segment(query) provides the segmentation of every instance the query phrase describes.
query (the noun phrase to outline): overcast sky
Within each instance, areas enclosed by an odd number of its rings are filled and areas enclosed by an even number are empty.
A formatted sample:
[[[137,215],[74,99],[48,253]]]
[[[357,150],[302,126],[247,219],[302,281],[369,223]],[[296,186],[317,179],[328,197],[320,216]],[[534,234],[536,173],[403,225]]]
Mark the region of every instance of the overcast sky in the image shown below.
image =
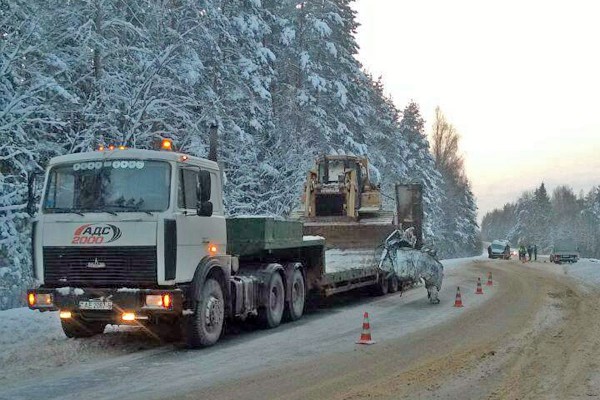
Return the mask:
[[[430,0],[357,0],[355,6],[361,26],[358,31],[359,59],[375,76],[382,75],[387,91],[401,110],[411,98],[420,104],[430,133],[434,108],[438,105],[462,135],[462,148],[481,214],[515,199],[519,193],[545,181],[551,189],[561,183],[570,184],[578,193],[600,183],[600,1],[560,1],[504,0],[500,1]]]

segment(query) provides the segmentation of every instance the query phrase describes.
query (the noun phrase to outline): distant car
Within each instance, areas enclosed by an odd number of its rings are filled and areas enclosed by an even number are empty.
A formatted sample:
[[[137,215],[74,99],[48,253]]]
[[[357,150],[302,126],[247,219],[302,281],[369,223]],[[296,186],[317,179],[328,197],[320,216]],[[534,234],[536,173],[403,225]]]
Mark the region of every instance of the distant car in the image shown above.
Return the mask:
[[[507,260],[511,258],[511,252],[509,243],[507,241],[499,240],[494,240],[488,247],[488,257],[491,259],[502,259]]]
[[[562,240],[554,245],[551,250],[550,257],[550,262],[559,264],[564,263],[576,263],[580,258],[578,246],[574,242],[570,240]]]

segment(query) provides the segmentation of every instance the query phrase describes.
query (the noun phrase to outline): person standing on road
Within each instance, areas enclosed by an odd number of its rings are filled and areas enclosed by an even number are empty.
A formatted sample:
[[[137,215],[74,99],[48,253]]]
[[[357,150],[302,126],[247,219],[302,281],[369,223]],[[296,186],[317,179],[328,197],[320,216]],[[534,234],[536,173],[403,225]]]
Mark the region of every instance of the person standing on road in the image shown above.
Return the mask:
[[[522,243],[519,248],[519,260],[523,262],[527,261],[526,260],[525,257],[526,251],[525,247]]]
[[[533,249],[532,245],[528,245],[527,249],[528,257],[528,261],[532,262],[532,257]]]
[[[533,247],[534,257],[535,261],[537,261],[537,246],[535,243]]]

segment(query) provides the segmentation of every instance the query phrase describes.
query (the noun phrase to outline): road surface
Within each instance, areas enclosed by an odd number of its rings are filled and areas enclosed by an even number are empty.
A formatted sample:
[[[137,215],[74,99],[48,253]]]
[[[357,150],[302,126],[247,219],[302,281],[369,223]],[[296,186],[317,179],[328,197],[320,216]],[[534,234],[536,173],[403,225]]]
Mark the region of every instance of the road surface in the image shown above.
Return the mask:
[[[11,373],[3,365],[0,383],[0,399],[80,399],[122,399],[204,398],[219,399],[308,399],[484,398],[499,399],[600,397],[600,334],[599,292],[561,274],[560,270],[543,263],[523,265],[514,261],[490,261],[479,259],[448,264],[440,305],[429,305],[424,288],[378,298],[342,299],[312,311],[301,320],[269,331],[245,331],[228,335],[214,348],[193,351],[172,346],[154,347],[138,333],[115,331],[87,342],[82,351],[87,356],[77,358],[78,353],[64,357],[54,366],[51,356],[40,349],[43,360],[35,360],[35,343],[13,357],[19,364],[29,363],[28,369],[18,364]],[[375,345],[363,346],[354,344],[360,335],[363,311],[368,311]],[[484,287],[485,295],[474,294],[477,276],[484,281],[489,270],[494,273],[495,287]],[[52,344],[57,352],[83,342],[60,338]],[[457,285],[462,289],[464,308],[452,308]],[[45,367],[36,369],[36,362]]]

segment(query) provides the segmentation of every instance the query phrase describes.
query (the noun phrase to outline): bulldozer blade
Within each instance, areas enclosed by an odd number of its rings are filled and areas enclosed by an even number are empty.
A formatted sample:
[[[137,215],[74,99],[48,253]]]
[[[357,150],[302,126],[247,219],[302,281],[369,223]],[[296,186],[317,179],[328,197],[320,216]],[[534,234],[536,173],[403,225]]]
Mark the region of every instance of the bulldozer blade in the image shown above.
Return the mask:
[[[309,221],[304,221],[304,235],[317,236],[325,237],[327,248],[346,249],[374,249],[381,245],[385,240],[396,228],[393,222],[393,213],[389,218],[384,217],[368,220],[353,221],[343,220]]]

